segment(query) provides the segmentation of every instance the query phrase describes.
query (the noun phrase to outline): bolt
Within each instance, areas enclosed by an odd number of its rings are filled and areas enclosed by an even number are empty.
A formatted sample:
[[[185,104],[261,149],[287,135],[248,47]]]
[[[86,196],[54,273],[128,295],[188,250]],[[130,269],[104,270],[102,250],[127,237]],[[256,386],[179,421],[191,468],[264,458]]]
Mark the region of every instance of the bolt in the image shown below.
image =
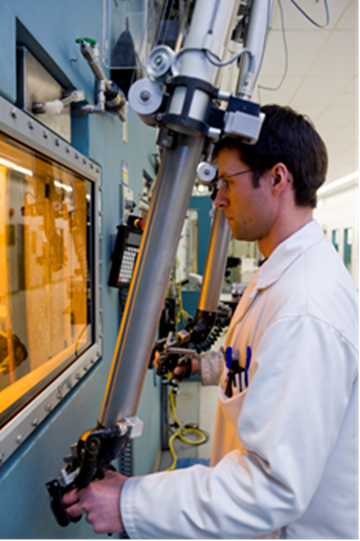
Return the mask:
[[[58,392],[57,397],[59,400],[63,398],[61,397],[63,397],[62,392]]]
[[[33,427],[34,425],[34,427],[38,425],[38,420],[36,417],[34,420],[33,418],[32,425]]]
[[[95,362],[95,360],[93,358],[90,360],[90,364],[94,364]]]
[[[86,365],[84,365],[83,370],[86,372],[88,370],[88,366]]]
[[[43,131],[43,135],[44,139],[47,139],[48,137],[48,135],[46,131]]]
[[[86,164],[87,162],[87,161],[84,157],[83,159],[83,164]]]
[[[99,173],[100,171],[98,167],[96,170],[96,173]]]
[[[28,125],[29,129],[32,130],[33,130],[34,126],[32,122],[30,121],[29,120]]]
[[[16,109],[12,109],[11,111],[11,115],[13,119],[16,119],[17,117]]]
[[[45,408],[47,412],[50,412],[52,408],[52,405],[51,404],[47,404],[46,408]]]
[[[151,96],[150,92],[146,91],[148,90],[143,90],[140,94],[140,99],[144,102],[150,101],[149,100]]]
[[[162,66],[164,62],[164,60],[162,56],[163,55],[159,55],[155,57],[154,62],[154,63],[158,68]]]
[[[20,434],[16,437],[16,441],[15,439],[16,443],[20,444],[18,443],[20,443],[22,439],[22,435]]]
[[[65,150],[67,153],[70,153],[70,149],[68,145],[67,147],[66,145]]]
[[[58,138],[55,138],[55,144],[56,146],[60,146],[60,142]]]
[[[93,163],[90,163],[90,169],[93,169],[94,167]]]
[[[76,379],[79,380],[81,379],[81,377],[80,373],[76,373]]]
[[[79,157],[78,153],[75,153],[74,155],[75,159],[78,159]]]

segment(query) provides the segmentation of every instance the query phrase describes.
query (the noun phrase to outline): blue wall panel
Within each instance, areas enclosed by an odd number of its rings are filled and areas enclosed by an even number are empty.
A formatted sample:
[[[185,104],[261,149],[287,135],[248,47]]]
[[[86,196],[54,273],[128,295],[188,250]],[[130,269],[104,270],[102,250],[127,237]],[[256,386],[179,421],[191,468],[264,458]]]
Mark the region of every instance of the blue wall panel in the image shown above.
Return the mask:
[[[150,157],[155,151],[156,130],[146,127],[135,114],[130,114],[128,130],[128,143],[123,143],[123,126],[118,117],[105,114],[72,119],[73,146],[100,165],[102,172],[102,237],[101,258],[103,262],[101,273],[103,318],[103,357],[98,366],[93,369],[50,416],[0,469],[0,538],[86,538],[97,537],[85,520],[65,528],[58,527],[50,511],[45,483],[59,474],[63,456],[68,453],[70,444],[76,441],[84,431],[96,425],[118,331],[119,315],[118,291],[107,286],[110,264],[111,246],[110,235],[115,233],[120,219],[120,190],[122,159],[129,165],[129,183],[137,203],[142,187],[142,169],[154,176]],[[16,30],[43,62],[55,70],[54,76],[59,76],[69,87],[84,90],[89,104],[94,101],[94,77],[74,40],[79,37],[91,37],[102,43],[102,0],[63,0],[59,2],[44,0],[0,0],[0,43],[2,53],[0,59],[0,94],[11,102],[16,102]],[[145,474],[153,470],[159,447],[160,423],[160,388],[152,371],[147,372],[138,412],[145,424],[144,433],[135,444],[134,460],[135,474]]]

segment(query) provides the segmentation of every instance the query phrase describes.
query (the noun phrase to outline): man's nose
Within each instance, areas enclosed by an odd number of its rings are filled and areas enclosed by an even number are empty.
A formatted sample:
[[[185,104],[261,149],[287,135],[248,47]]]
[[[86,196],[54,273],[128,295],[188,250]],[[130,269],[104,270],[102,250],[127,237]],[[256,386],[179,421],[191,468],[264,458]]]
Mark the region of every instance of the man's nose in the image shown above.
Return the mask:
[[[226,207],[228,204],[228,200],[224,193],[224,188],[221,186],[220,186],[217,191],[216,196],[214,200],[214,204],[216,207],[221,208]]]

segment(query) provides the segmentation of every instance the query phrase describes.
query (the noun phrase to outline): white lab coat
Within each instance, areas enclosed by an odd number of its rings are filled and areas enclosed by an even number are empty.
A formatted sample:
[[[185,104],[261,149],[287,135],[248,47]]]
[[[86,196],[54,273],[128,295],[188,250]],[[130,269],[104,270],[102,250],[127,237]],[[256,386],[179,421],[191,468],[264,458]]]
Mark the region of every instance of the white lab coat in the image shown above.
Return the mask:
[[[219,402],[215,428],[211,467],[195,466],[191,468],[130,479],[124,485],[121,501],[121,512],[127,533],[132,538],[251,538],[262,536],[296,538],[357,538],[357,336],[356,290],[348,272],[316,222],[312,221],[277,247],[252,280],[238,306],[229,329],[226,345],[232,346],[234,355],[239,354],[241,366],[245,363],[247,346],[251,346],[252,356],[249,372],[249,387],[239,393],[236,387],[230,400],[223,394],[223,380],[219,387]]]

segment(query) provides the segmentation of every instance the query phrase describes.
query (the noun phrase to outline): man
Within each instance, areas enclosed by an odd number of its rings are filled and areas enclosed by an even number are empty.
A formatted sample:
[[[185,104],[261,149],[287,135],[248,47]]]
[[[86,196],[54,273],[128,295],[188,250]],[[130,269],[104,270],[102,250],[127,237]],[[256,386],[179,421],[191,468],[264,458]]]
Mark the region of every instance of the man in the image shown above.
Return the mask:
[[[217,145],[218,187],[215,205],[223,208],[234,238],[257,242],[265,261],[250,283],[233,317],[226,340],[227,367],[223,367],[221,355],[213,352],[200,356],[201,376],[213,380],[221,366],[218,409],[215,428],[211,467],[200,466],[128,479],[114,472],[108,473],[103,481],[91,483],[84,491],[72,491],[63,497],[71,517],[85,512],[97,532],[126,531],[130,538],[252,538],[261,536],[289,538],[357,538],[357,447],[356,442],[357,412],[356,294],[354,285],[340,258],[312,217],[312,210],[316,204],[316,191],[325,179],[328,161],[325,146],[309,121],[288,108],[267,106],[262,109],[266,116],[259,140],[254,146],[234,140],[223,140]]]

